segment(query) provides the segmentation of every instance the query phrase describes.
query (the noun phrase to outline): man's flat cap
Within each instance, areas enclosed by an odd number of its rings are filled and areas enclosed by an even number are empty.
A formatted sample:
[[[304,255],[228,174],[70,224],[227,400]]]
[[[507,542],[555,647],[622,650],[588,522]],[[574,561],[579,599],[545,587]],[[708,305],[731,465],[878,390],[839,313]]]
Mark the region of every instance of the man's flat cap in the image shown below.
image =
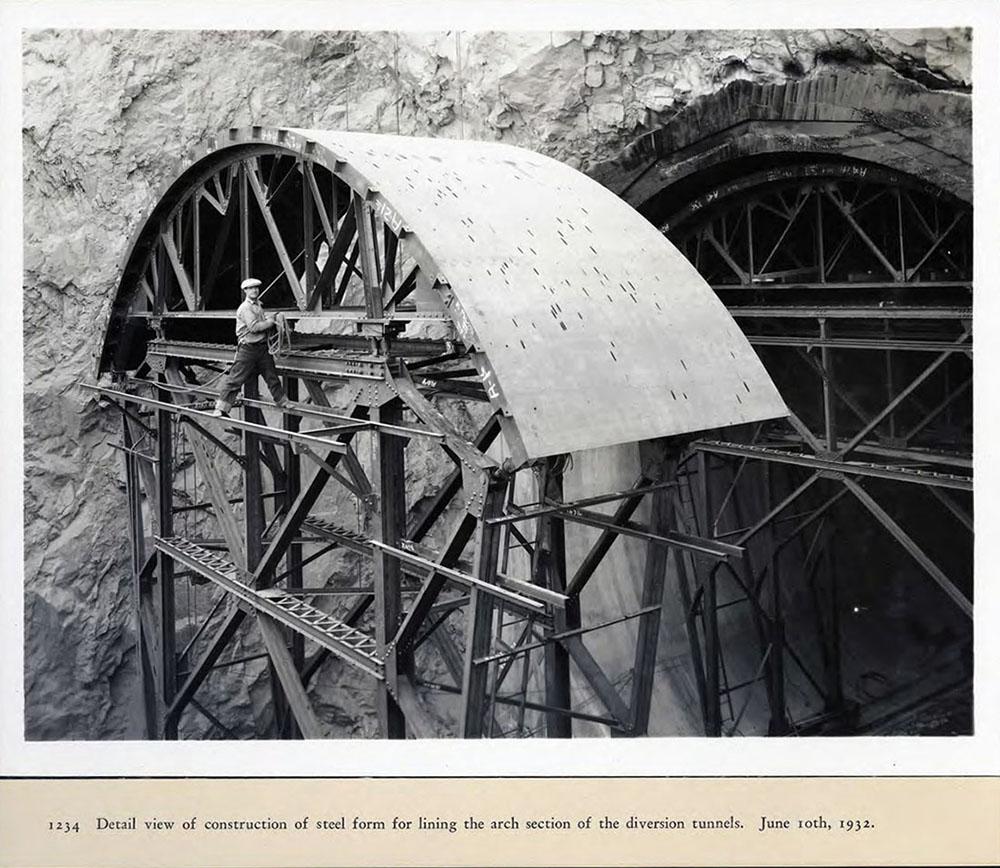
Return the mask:
[[[241,290],[245,291],[251,288],[260,287],[261,285],[261,280],[254,278],[248,278],[241,283]]]

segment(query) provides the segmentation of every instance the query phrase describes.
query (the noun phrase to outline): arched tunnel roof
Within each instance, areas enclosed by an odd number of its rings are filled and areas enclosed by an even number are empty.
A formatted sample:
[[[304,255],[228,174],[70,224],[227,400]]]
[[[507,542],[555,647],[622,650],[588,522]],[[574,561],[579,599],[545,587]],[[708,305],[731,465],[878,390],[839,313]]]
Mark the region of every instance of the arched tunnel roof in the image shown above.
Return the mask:
[[[610,191],[573,168],[531,151],[497,143],[313,130],[254,130],[232,131],[210,142],[208,155],[188,166],[182,178],[197,174],[199,162],[217,161],[223,151],[257,142],[305,155],[326,166],[369,200],[428,276],[436,277],[443,302],[464,342],[485,354],[484,383],[493,403],[512,417],[528,458],[780,417],[788,412],[767,372],[735,322],[693,266],[644,218]],[[134,288],[123,278],[115,308],[121,311]]]

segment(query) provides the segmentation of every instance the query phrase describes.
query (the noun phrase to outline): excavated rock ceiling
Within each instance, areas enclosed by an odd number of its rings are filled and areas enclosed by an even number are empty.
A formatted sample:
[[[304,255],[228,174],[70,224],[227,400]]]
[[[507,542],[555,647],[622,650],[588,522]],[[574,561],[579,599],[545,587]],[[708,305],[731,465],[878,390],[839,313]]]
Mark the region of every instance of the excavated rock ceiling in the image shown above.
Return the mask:
[[[820,75],[828,67],[881,68],[928,88],[968,91],[971,85],[971,35],[966,31],[667,32],[411,34],[376,33],[43,31],[24,34],[24,303],[26,735],[36,739],[135,737],[139,734],[122,457],[110,445],[118,437],[117,417],[74,386],[90,379],[127,239],[155,202],[156,192],[175,175],[177,157],[215,132],[234,125],[294,126],[498,140],[535,149],[585,171],[615,156],[651,124],[736,77],[767,83]],[[360,683],[324,686],[316,703],[336,735],[372,734],[371,699]],[[259,717],[266,715],[267,690],[258,675],[225,681],[228,702]]]

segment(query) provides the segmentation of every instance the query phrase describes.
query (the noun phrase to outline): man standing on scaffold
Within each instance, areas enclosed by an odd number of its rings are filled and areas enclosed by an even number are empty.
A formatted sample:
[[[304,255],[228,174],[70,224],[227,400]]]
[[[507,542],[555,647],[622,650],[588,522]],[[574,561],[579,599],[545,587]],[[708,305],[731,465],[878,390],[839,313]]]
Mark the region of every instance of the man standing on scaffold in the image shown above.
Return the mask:
[[[241,289],[245,296],[237,311],[235,328],[238,346],[235,358],[223,381],[220,393],[211,415],[219,417],[227,415],[242,386],[249,380],[259,374],[263,376],[276,405],[282,408],[289,406],[269,348],[267,334],[276,324],[275,318],[266,314],[259,303],[261,280],[250,278],[242,282]]]

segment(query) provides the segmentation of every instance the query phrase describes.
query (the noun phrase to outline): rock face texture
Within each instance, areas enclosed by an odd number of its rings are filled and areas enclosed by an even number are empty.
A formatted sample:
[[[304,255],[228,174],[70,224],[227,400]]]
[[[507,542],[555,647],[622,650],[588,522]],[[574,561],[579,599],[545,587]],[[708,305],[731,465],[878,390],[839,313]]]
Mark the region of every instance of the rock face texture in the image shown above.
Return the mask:
[[[95,359],[127,242],[175,172],[177,157],[219,129],[256,124],[499,140],[537,150],[586,172],[617,156],[629,143],[690,103],[738,78],[762,84],[809,79],[832,67],[894,75],[928,89],[967,92],[971,87],[971,35],[967,31],[668,32],[412,34],[369,33],[47,31],[26,33],[23,58],[25,434],[25,654],[26,736],[35,739],[98,739],[139,737],[126,511],[120,455],[109,445],[118,438],[118,419],[75,385],[94,378]],[[318,686],[317,707],[335,735],[372,735],[371,698],[361,682],[332,682]],[[226,703],[265,726],[268,696],[262,663],[227,681]],[[662,734],[693,732],[694,721],[662,712]],[[680,641],[662,645],[662,670],[682,665]],[[206,695],[205,706],[214,709],[220,696]],[[625,563],[638,556],[625,547]]]

